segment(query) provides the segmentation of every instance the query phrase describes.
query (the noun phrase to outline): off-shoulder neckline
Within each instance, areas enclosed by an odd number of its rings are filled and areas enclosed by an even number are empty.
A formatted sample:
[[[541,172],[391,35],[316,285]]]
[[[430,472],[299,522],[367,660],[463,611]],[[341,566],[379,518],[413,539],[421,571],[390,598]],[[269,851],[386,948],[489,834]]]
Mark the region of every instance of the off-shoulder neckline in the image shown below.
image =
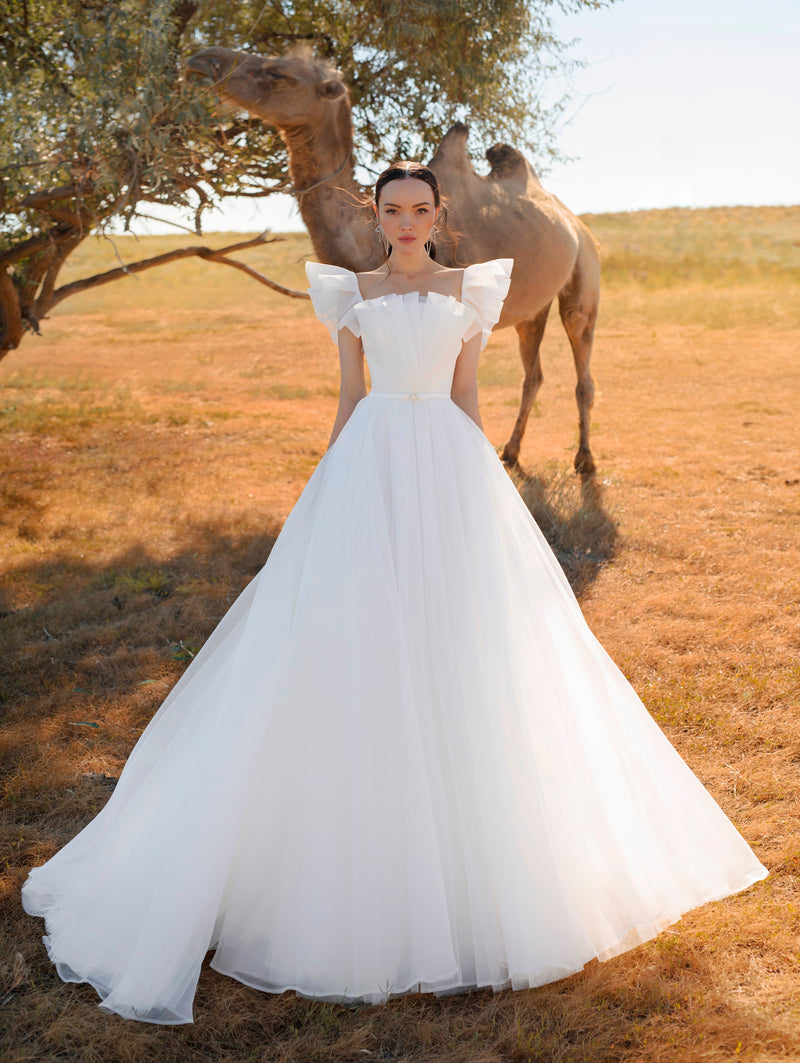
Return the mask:
[[[435,296],[446,303],[451,301],[468,309],[475,309],[468,303],[463,301],[463,288],[460,298],[454,295],[446,295],[437,291],[423,292],[413,291],[404,293],[390,292],[374,297],[364,298],[358,288],[358,302],[352,304],[354,308],[366,306],[372,303],[379,303],[386,299],[416,297],[420,302]]]
[[[350,271],[354,279],[356,291],[362,304],[370,303],[387,297],[396,296],[416,295],[420,298],[425,298],[431,295],[439,295],[446,299],[454,298],[459,303],[463,302],[464,279],[466,272],[470,267],[461,267],[461,283],[458,295],[447,294],[431,289],[427,291],[412,290],[407,292],[387,292],[371,297],[366,297],[361,288],[359,274],[354,271]],[[444,271],[436,271],[433,276]]]
[[[462,268],[460,296],[446,296],[442,291],[388,291],[380,296],[373,296],[368,299],[364,299],[358,280],[358,274],[345,266],[335,266],[330,263],[317,263],[317,261],[307,261],[306,270],[312,283],[309,266],[318,267],[320,271],[330,269],[333,273],[350,277],[354,295],[358,301],[351,304],[352,308],[378,303],[386,299],[404,299],[408,296],[414,296],[419,300],[429,299],[433,295],[446,303],[451,301],[477,314],[477,309],[471,302],[464,299],[467,277],[473,271],[482,266],[493,266],[497,264],[505,264],[499,271],[504,273],[506,281],[510,279],[510,274],[514,264],[514,258],[489,258]],[[509,269],[504,268],[506,263],[511,264]]]
[[[388,292],[381,295],[365,298],[361,290],[357,272],[344,267],[331,264],[313,263],[309,262],[308,265],[315,265],[341,273],[349,275],[353,282],[354,293],[358,298],[358,302],[353,306],[363,306],[389,298],[396,297],[416,296],[420,301],[436,295],[446,302],[451,300],[464,307],[474,309],[469,302],[464,301],[465,284],[469,271],[474,271],[477,267],[508,262],[513,266],[513,257],[503,259],[491,259],[484,262],[472,263],[462,268],[462,282],[459,296],[449,295],[433,290],[427,292],[413,291],[403,293],[397,292]]]

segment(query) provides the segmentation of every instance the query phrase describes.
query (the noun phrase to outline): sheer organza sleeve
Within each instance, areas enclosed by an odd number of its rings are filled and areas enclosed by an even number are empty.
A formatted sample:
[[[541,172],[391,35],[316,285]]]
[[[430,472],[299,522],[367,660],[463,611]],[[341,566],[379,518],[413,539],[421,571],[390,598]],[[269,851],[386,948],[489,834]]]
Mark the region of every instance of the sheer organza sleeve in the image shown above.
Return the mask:
[[[349,328],[356,336],[360,336],[360,329],[353,308],[361,299],[356,273],[341,267],[313,262],[307,262],[305,268],[310,287],[307,289],[317,318],[327,327],[334,344],[338,344],[338,331],[344,327]]]
[[[463,337],[466,341],[479,333],[481,334],[481,350],[485,347],[492,329],[498,320],[510,285],[510,278],[514,260],[509,258],[492,260],[471,265],[466,267],[463,274],[461,301],[472,308],[475,313],[475,320]]]

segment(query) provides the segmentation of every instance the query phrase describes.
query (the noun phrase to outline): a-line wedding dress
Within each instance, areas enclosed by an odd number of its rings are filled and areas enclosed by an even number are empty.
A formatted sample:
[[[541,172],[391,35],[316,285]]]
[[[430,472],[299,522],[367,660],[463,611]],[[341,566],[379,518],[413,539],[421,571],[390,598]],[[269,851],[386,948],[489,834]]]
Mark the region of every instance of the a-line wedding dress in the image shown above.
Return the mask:
[[[46,917],[46,947],[62,979],[92,983],[110,1012],[156,1023],[190,1023],[196,982],[207,950],[214,949],[211,967],[261,990],[372,1004],[406,992],[537,986],[577,971],[592,958],[606,959],[655,935],[689,909],[743,889],[768,872],[665,737],[619,670],[590,632],[562,571],[486,436],[449,395],[461,342],[480,331],[485,343],[508,289],[512,260],[494,260],[466,268],[461,297],[413,293],[362,298],[354,272],[312,262],[307,267],[314,310],[335,337],[343,325],[361,337],[373,384],[307,482],[261,571],[243,591],[143,732],[105,809],[75,838],[29,877],[22,891],[27,912]]]

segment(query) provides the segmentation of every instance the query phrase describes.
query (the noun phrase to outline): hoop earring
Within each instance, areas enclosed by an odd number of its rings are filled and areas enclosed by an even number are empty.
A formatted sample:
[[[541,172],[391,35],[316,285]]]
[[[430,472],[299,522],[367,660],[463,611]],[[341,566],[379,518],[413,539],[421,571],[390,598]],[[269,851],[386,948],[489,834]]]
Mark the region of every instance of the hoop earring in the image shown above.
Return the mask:
[[[387,258],[389,253],[390,245],[383,229],[382,225],[379,221],[374,230],[378,235],[383,248],[384,253]]]

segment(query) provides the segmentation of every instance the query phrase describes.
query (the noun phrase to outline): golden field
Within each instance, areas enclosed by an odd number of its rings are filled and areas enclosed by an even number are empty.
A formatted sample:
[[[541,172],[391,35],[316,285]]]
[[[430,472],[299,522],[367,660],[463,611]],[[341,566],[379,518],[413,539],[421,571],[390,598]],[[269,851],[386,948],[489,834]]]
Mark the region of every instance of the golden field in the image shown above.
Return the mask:
[[[191,1027],[152,1027],[102,1014],[91,987],[61,984],[41,945],[42,923],[23,914],[18,891],[29,867],[46,859],[101,808],[138,734],[238,592],[264,563],[275,536],[327,445],[337,403],[338,357],[307,301],[287,300],[224,266],[188,259],[66,300],[0,367],[0,623],[3,724],[0,964],[0,1043],[8,1063],[215,1060],[221,1063],[404,1060],[426,1063],[632,1063],[800,1059],[800,461],[797,405],[800,391],[800,207],[654,211],[586,218],[604,248],[604,286],[593,366],[597,392],[592,425],[599,491],[588,524],[570,465],[578,437],[571,355],[555,313],[543,345],[544,383],[523,444],[518,484],[563,556],[590,559],[571,570],[586,618],[669,737],[771,871],[770,877],[742,894],[691,912],[658,939],[534,992],[404,997],[377,1008],[354,1008],[258,993],[204,968]],[[521,378],[514,331],[493,335],[479,370],[485,432],[499,451],[514,423]],[[197,241],[173,236],[88,241],[73,258],[66,280]],[[294,234],[239,256],[280,283],[303,289],[308,239]],[[213,247],[239,239],[215,233]]]

